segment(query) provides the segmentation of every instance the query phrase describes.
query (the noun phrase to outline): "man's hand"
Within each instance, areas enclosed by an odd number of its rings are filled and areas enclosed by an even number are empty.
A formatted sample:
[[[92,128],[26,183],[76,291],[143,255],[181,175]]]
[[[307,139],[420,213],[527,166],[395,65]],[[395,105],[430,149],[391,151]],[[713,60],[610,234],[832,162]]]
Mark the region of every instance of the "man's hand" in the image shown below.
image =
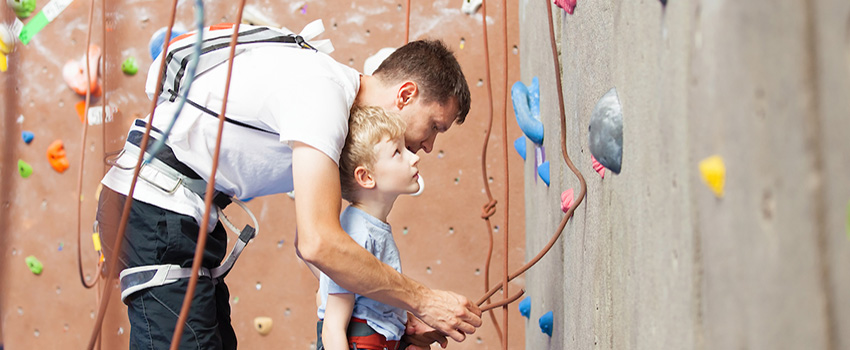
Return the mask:
[[[466,337],[467,334],[473,334],[478,326],[482,326],[481,312],[477,306],[472,303],[466,298],[458,294],[452,292],[437,290],[429,290],[424,300],[421,300],[420,306],[415,315],[420,318],[423,322],[432,327],[437,331],[453,339],[458,342],[462,342]]]

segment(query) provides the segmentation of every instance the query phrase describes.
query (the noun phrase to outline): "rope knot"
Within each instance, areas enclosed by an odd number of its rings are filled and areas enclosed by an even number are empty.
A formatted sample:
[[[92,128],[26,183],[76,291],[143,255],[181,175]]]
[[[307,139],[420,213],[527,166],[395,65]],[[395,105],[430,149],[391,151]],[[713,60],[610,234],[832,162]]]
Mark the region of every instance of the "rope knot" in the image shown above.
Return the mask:
[[[488,219],[493,215],[495,214],[497,201],[492,199],[490,201],[482,207],[482,211],[481,218],[484,219]]]

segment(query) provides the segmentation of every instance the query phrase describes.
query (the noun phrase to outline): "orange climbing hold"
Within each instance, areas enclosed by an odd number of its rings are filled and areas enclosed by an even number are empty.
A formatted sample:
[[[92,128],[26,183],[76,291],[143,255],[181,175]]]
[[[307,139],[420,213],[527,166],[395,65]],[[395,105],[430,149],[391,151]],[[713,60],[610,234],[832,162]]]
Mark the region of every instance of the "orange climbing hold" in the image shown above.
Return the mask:
[[[85,96],[87,87],[90,89],[93,96],[100,96],[101,93],[99,84],[97,82],[97,77],[98,69],[101,53],[99,46],[93,44],[89,46],[88,78],[86,77],[85,54],[79,61],[70,61],[66,63],[63,69],[63,77],[67,84],[79,95]]]
[[[592,165],[594,170],[597,171],[604,180],[605,170],[605,169],[603,165],[597,161],[595,157],[591,154]]]
[[[47,152],[47,156],[51,166],[58,172],[62,173],[69,168],[69,162],[66,155],[63,142],[60,140],[55,140],[48,148]]]

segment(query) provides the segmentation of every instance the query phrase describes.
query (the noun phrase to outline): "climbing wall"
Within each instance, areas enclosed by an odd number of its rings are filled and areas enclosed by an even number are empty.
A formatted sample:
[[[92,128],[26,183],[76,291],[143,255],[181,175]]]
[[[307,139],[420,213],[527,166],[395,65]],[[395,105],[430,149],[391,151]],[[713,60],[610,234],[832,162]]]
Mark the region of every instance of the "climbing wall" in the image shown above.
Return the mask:
[[[132,119],[145,116],[151,107],[142,89],[151,59],[147,43],[155,31],[168,24],[170,9],[163,1],[109,1],[106,5],[105,44],[100,1],[95,4],[92,39],[106,54],[106,74],[99,73],[105,96],[93,99],[93,107],[105,103],[118,111],[104,124],[91,125],[82,143],[83,126],[74,108],[82,99],[63,82],[62,71],[67,61],[80,60],[85,52],[90,2],[76,0],[34,36],[26,47],[19,44],[9,56],[9,71],[0,74],[2,88],[0,128],[0,294],[0,343],[7,349],[85,348],[93,328],[101,282],[93,289],[84,289],[80,280],[95,283],[98,257],[90,238],[95,211],[97,183],[106,170],[102,162],[104,153],[119,150]],[[426,191],[419,197],[399,198],[390,219],[402,253],[404,273],[433,288],[451,290],[477,301],[483,294],[488,235],[480,210],[488,202],[481,162],[488,114],[481,11],[469,16],[461,11],[462,0],[411,1],[410,38],[441,38],[455,51],[472,89],[473,107],[465,124],[438,138],[435,151],[422,157],[421,169]],[[294,207],[291,198],[284,195],[255,199],[248,204],[261,222],[259,236],[246,250],[229,276],[233,322],[242,349],[310,349],[315,339],[315,293],[318,283],[294,254]],[[503,152],[521,133],[514,122],[508,123],[508,143],[502,138],[499,120],[506,102],[502,61],[507,54],[509,82],[519,80],[519,37],[516,1],[508,1],[508,21],[501,20],[504,7],[497,1],[487,6],[496,118],[486,156],[487,182],[499,204],[490,222],[496,243],[490,281],[502,280],[503,236],[509,233],[510,269],[523,263],[525,239],[522,160],[512,149],[508,156],[509,174],[505,174]],[[253,1],[247,3],[271,20],[296,32],[314,19],[323,19],[326,29],[321,38],[331,38],[336,48],[333,58],[362,70],[365,59],[384,47],[397,47],[404,43],[406,1]],[[127,348],[129,329],[124,306],[119,302],[115,288],[102,330],[103,349]],[[489,315],[484,326],[464,343],[450,343],[449,349],[497,349],[502,348]],[[207,2],[208,24],[236,20],[236,2]],[[524,322],[514,304],[509,310],[509,348],[521,348],[525,338]],[[63,141],[70,167],[63,174],[52,169],[45,153],[57,138]],[[176,22],[185,29],[192,27],[192,2],[180,1]],[[133,56],[141,68],[136,76],[121,73],[122,62]],[[256,317],[272,318],[271,332],[263,336],[254,329]],[[11,26],[15,13],[0,4],[2,25]],[[25,179],[17,172],[19,158],[32,166],[32,173]],[[36,276],[24,260],[33,255],[44,269]],[[246,217],[237,210],[228,210],[235,222],[247,223]],[[83,169],[82,196],[76,195],[79,170]],[[510,286],[511,295],[524,285],[522,278]],[[77,249],[82,251],[82,278],[77,267]],[[33,132],[33,141],[25,144],[21,132]],[[39,0],[33,16],[48,4]],[[509,204],[503,199],[510,181]],[[507,24],[508,38],[502,35],[502,26]],[[83,231],[78,245],[77,225]],[[514,120],[510,104],[506,116]],[[501,311],[495,312],[503,328]],[[82,212],[77,215],[78,198]]]
[[[526,276],[531,306],[526,335],[527,349],[850,349],[850,230],[848,218],[850,127],[850,2],[844,1],[668,1],[640,1],[579,1],[572,16],[556,6],[553,16],[566,115],[566,142],[569,155],[587,181],[587,194],[554,249]],[[551,164],[551,187],[534,181],[535,162],[525,163],[526,258],[535,255],[554,232],[563,215],[559,208],[560,194],[571,187],[579,192],[579,183],[559,153],[561,138],[554,66],[548,32],[546,1],[519,1],[521,79],[526,85],[539,76],[542,123],[545,127],[544,146]],[[589,147],[589,123],[598,100],[615,86],[622,111],[622,169],[618,176],[607,170],[603,178],[593,169]],[[541,332],[537,321],[550,310],[554,316],[551,337]],[[711,167],[699,165],[710,156],[718,156],[724,167]],[[707,185],[725,180],[722,195]]]

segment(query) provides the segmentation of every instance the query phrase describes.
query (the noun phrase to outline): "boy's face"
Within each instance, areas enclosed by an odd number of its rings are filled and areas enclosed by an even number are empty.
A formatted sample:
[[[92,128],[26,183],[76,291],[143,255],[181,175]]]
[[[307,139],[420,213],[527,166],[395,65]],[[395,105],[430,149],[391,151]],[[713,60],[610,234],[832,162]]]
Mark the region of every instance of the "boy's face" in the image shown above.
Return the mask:
[[[418,165],[419,157],[406,148],[404,142],[401,138],[393,139],[385,138],[374,147],[375,152],[375,162],[372,168],[372,175],[375,181],[377,189],[383,193],[392,195],[407,194],[418,192],[420,186],[418,182],[419,174]]]
[[[445,132],[449,129],[455,120],[457,115],[457,105],[452,99],[443,105],[436,102],[424,103],[421,99],[417,99],[418,101],[406,107],[399,112],[405,120],[407,124],[405,134],[405,145],[411,152],[416,153],[421,149],[428,153],[432,152],[437,134]]]

